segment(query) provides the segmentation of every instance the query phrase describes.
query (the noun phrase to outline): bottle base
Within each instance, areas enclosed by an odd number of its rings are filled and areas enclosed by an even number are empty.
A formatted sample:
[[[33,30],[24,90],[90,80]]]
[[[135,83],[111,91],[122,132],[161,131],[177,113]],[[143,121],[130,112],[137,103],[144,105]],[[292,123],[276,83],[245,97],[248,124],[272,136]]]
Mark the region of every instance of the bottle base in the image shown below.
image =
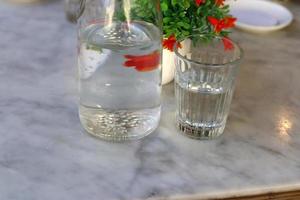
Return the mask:
[[[83,106],[81,105],[79,110],[80,116],[80,120],[83,127],[89,134],[96,137],[107,141],[120,142],[124,141],[137,140],[145,137],[155,131],[159,124],[161,108],[157,107],[149,109],[135,110],[119,110],[115,111]]]

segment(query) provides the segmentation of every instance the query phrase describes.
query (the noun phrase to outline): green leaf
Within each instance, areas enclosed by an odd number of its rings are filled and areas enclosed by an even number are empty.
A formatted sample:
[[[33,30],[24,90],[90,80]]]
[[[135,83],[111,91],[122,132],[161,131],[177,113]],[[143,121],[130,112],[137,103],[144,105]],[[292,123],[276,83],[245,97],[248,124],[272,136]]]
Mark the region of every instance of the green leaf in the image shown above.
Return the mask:
[[[163,12],[168,10],[168,6],[164,1],[161,5],[161,9]]]

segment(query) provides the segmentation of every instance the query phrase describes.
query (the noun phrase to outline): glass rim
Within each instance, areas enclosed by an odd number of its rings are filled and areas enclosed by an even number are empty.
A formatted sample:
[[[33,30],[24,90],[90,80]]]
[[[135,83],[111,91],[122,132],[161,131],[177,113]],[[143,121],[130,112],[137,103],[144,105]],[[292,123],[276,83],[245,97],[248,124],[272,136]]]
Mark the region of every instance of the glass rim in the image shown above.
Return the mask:
[[[234,41],[228,38],[217,36],[214,37],[214,39],[216,39],[221,40],[225,38],[225,39],[230,41],[234,46],[238,48],[240,52],[240,55],[235,59],[231,61],[221,64],[214,64],[210,63],[200,62],[190,59],[187,58],[180,54],[178,50],[178,44],[184,41],[184,40],[192,38],[194,36],[202,37],[200,36],[202,35],[191,35],[179,41],[177,41],[173,48],[174,50],[175,55],[182,59],[191,63],[199,65],[203,65],[207,67],[209,66],[218,67],[223,67],[228,65],[237,64],[242,60],[244,56],[244,52],[242,48]]]

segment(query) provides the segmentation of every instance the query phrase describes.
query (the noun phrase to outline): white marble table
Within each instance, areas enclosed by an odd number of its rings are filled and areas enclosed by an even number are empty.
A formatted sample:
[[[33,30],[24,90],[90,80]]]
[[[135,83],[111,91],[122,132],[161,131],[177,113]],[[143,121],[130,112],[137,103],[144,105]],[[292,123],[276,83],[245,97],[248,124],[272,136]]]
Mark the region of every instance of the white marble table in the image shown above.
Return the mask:
[[[23,6],[6,4],[1,1],[0,6],[0,163],[0,200],[130,200],[154,198],[162,199],[193,198],[198,199],[217,196],[224,197],[233,194],[255,193],[265,191],[270,191],[300,189],[300,4],[289,4],[296,16],[295,22],[286,30],[266,35],[254,35],[240,32],[237,39],[241,41],[246,53],[225,135],[216,141],[204,142],[196,141],[180,136],[174,126],[174,101],[172,84],[164,87],[164,102],[162,120],[159,129],[147,139],[131,143],[115,144],[104,142],[91,137],[82,130],[77,116],[75,67],[76,41],[75,27],[64,20],[62,2]]]

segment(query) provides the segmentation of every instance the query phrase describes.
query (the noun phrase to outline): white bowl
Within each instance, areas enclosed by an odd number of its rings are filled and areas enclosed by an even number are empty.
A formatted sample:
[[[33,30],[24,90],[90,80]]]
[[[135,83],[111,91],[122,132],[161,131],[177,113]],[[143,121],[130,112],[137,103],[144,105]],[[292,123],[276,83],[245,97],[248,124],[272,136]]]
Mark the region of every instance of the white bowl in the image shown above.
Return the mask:
[[[237,20],[236,27],[247,31],[263,33],[261,32],[267,32],[279,30],[284,28],[291,24],[293,17],[292,13],[288,9],[281,5],[273,2],[261,0],[229,0],[228,3],[231,8],[231,14],[238,19]]]

